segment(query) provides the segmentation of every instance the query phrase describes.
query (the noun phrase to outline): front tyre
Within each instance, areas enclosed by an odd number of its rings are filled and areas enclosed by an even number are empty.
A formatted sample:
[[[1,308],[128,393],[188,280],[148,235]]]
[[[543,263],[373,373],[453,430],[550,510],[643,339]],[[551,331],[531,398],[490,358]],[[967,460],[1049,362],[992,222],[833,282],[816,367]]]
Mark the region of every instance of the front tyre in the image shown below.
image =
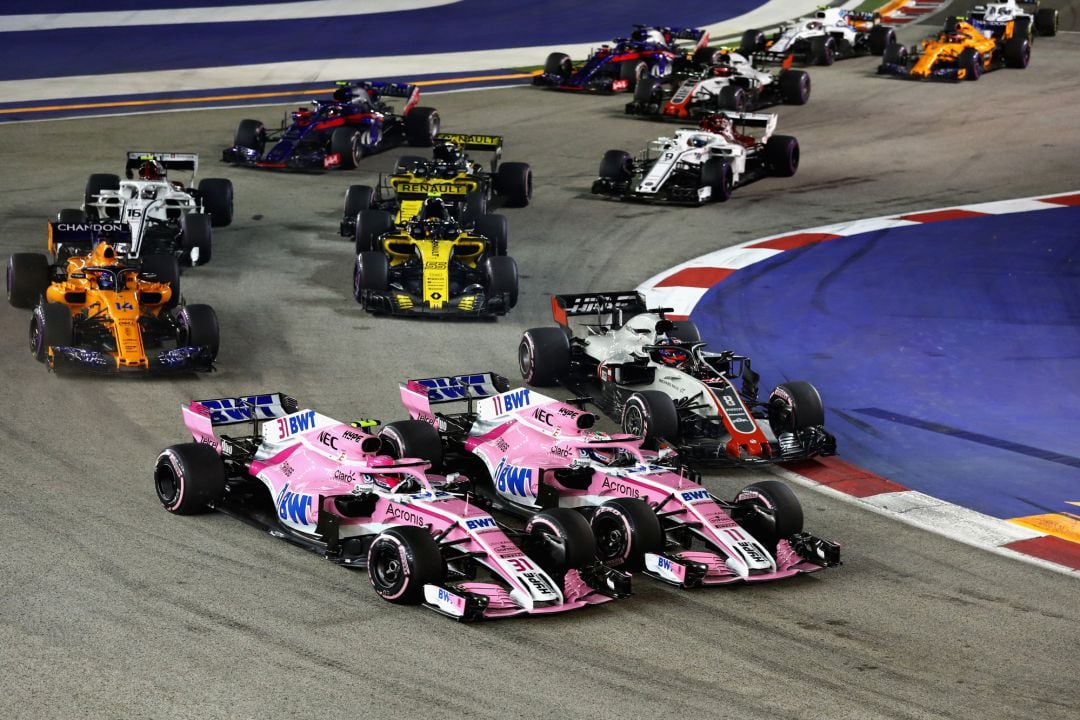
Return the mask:
[[[210,349],[212,360],[217,358],[220,342],[218,317],[211,306],[206,304],[192,304],[183,306],[176,314],[178,329],[177,343],[178,347],[206,347]]]
[[[33,308],[50,285],[50,272],[48,258],[42,253],[14,253],[9,257],[6,275],[7,296],[10,305],[19,308]]]
[[[384,426],[378,435],[384,449],[390,456],[398,459],[405,458],[418,458],[430,462],[434,471],[440,468],[443,461],[443,445],[438,431],[429,423],[419,420],[394,421]]]
[[[824,425],[825,419],[825,412],[822,399],[816,387],[806,381],[791,381],[777,386],[772,392],[768,401],[768,418],[772,431],[778,436],[784,433],[798,433],[803,430]]]
[[[489,256],[483,260],[482,267],[484,274],[485,287],[488,298],[502,295],[505,299],[505,308],[510,309],[515,307],[518,301],[519,289],[519,277],[518,268],[513,258],[505,256]]]
[[[530,328],[523,335],[518,351],[519,369],[523,378],[527,384],[542,387],[555,385],[568,375],[570,363],[570,349],[568,337],[561,327]]]
[[[568,508],[551,508],[535,514],[526,525],[525,532],[532,539],[534,548],[533,556],[545,571],[554,575],[564,574],[568,570],[583,567],[596,561],[596,545],[590,525],[581,514]]]
[[[339,156],[340,160],[339,165],[340,169],[354,169],[361,162],[364,152],[361,133],[353,127],[343,126],[334,129],[330,142],[330,152]]]
[[[739,492],[733,502],[737,506],[734,514],[742,527],[746,530],[760,543],[775,553],[778,541],[789,537],[802,531],[804,518],[801,503],[789,487],[778,480],[763,480],[748,486]]]
[[[59,346],[72,346],[74,339],[73,321],[70,309],[62,303],[54,303],[50,302],[38,307],[35,311],[31,321],[29,337],[30,349],[36,359],[41,362],[48,362],[48,348]]]
[[[678,437],[679,424],[677,411],[673,400],[663,392],[652,390],[643,390],[632,394],[627,400],[624,406],[621,421],[621,426],[624,432],[642,438],[647,442],[654,445],[662,441],[675,441]]]
[[[701,167],[701,174],[700,181],[702,187],[712,187],[711,199],[720,202],[727,201],[731,197],[734,187],[734,177],[732,167],[726,159],[717,157],[707,159]]]
[[[623,497],[609,500],[595,510],[589,520],[595,539],[599,560],[612,567],[629,566],[637,567],[641,565],[646,553],[662,551],[664,544],[664,533],[655,511],[641,499]]]
[[[425,528],[414,526],[400,526],[385,530],[376,537],[369,549],[368,556],[368,575],[375,592],[387,601],[397,604],[419,604],[423,598],[424,584],[442,584],[446,577],[446,564],[434,539]]]
[[[161,452],[156,460],[154,474],[155,489],[158,497],[167,511],[179,515],[193,515],[209,511],[214,503],[221,499],[225,491],[225,466],[217,451],[209,445],[194,442],[170,446]]]

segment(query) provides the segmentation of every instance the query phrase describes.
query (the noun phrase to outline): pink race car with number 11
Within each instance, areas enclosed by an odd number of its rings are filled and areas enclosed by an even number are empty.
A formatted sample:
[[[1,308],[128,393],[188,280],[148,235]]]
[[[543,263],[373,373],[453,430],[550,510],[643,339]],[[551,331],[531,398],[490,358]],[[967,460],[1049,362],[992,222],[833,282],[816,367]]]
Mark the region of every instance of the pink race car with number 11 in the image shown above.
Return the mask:
[[[786,485],[774,480],[761,480],[742,489],[731,503],[719,500],[697,482],[697,474],[674,467],[675,455],[644,450],[641,438],[592,431],[595,415],[527,388],[509,390],[507,380],[488,372],[448,377],[411,380],[401,385],[401,397],[412,418],[435,425],[443,439],[446,466],[463,470],[471,477],[475,494],[499,510],[528,519],[530,523],[543,514],[573,508],[591,521],[600,559],[612,566],[643,564],[647,575],[683,587],[778,579],[839,564],[839,545],[803,532],[803,513],[798,499]],[[466,411],[451,414],[435,412],[432,406],[467,401]],[[426,448],[403,442],[397,453],[424,456]]]
[[[383,426],[381,438],[310,410],[298,410],[294,399],[278,393],[191,402],[182,408],[185,424],[196,442],[170,446],[157,457],[154,478],[158,496],[168,512],[185,515],[220,509],[345,566],[366,568],[375,592],[392,603],[424,605],[457,619],[466,620],[567,611],[629,594],[630,576],[599,563],[589,525],[575,512],[559,509],[536,515],[523,532],[509,529],[452,490],[461,477],[427,476],[428,462],[417,458],[392,457],[382,451],[408,446],[439,449],[441,441],[430,425],[413,420]],[[248,422],[252,432],[240,436],[217,432]],[[477,581],[481,568],[489,578]]]

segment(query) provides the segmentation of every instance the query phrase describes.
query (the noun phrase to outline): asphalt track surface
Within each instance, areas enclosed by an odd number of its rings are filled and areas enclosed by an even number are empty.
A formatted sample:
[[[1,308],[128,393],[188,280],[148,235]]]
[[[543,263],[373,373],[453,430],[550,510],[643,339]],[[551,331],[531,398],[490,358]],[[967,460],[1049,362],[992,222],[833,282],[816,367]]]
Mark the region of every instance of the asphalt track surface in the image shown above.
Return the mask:
[[[1076,73],[1080,34],[1038,41],[1029,70],[996,72],[975,83],[936,85],[877,78],[869,57],[814,71],[813,98],[806,107],[780,109],[782,131],[798,136],[805,155],[797,177],[742,187],[729,204],[698,209],[652,208],[595,200],[586,192],[606,147],[638,148],[662,127],[622,116],[623,99],[569,96],[525,88],[431,96],[449,129],[506,134],[508,159],[531,161],[537,176],[536,201],[510,216],[511,250],[522,270],[522,301],[512,315],[495,323],[438,323],[367,317],[349,298],[350,246],[335,235],[344,187],[392,168],[396,153],[372,157],[359,172],[289,177],[216,166],[215,157],[247,110],[218,110],[0,127],[1,252],[43,248],[45,218],[78,200],[86,174],[119,168],[124,149],[196,150],[204,157],[203,177],[227,175],[237,184],[236,225],[218,233],[213,263],[184,275],[184,295],[216,306],[223,328],[219,373],[193,378],[151,381],[52,377],[25,352],[28,311],[0,309],[0,366],[4,367],[2,568],[0,675],[7,718],[176,718],[335,717],[640,717],[663,714],[753,718],[1074,718],[1080,699],[1073,675],[1080,632],[1076,579],[940,538],[825,495],[799,488],[810,531],[844,543],[844,567],[776,584],[687,592],[639,578],[632,599],[562,616],[465,626],[423,610],[398,608],[375,598],[364,575],[346,571],[224,516],[169,517],[154,498],[149,471],[159,449],[185,439],[178,406],[190,399],[281,389],[332,417],[399,419],[395,385],[404,378],[489,368],[515,378],[515,349],[521,329],[548,323],[548,292],[630,288],[659,269],[741,240],[850,218],[1073,190],[1080,143]],[[760,476],[734,471],[708,476],[709,488],[726,497]],[[1080,30],[1074,1],[1063,15],[1063,30]]]

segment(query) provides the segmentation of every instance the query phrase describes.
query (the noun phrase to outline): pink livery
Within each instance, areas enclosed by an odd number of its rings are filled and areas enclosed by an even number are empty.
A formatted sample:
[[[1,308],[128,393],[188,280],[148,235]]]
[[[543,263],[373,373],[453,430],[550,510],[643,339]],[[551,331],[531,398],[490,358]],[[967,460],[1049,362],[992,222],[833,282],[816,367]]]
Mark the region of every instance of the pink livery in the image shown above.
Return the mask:
[[[798,499],[787,486],[776,480],[757,481],[740,491],[730,503],[716,498],[698,482],[699,475],[681,466],[673,452],[645,450],[642,439],[626,434],[612,435],[592,430],[596,417],[582,408],[585,398],[568,405],[529,388],[510,389],[506,379],[486,372],[448,377],[411,380],[401,385],[401,397],[412,418],[434,425],[443,439],[446,466],[469,473],[475,494],[497,509],[529,519],[556,509],[575,509],[590,521],[600,559],[612,567],[643,565],[647,575],[682,587],[778,579],[839,564],[839,545],[803,532],[803,513]],[[432,407],[456,401],[468,403],[463,413],[436,412]],[[424,450],[405,445],[400,452],[408,456]]]
[[[599,563],[592,534],[584,518],[564,508],[536,514],[522,532],[505,526],[456,490],[468,480],[460,475],[428,475],[432,462],[394,452],[406,445],[439,462],[440,440],[431,425],[413,420],[387,424],[378,437],[367,430],[375,421],[344,424],[310,409],[298,409],[295,400],[278,392],[198,401],[182,407],[185,424],[196,442],[170,446],[157,457],[154,479],[158,496],[168,512],[183,515],[220,509],[343,565],[366,569],[376,593],[392,603],[425,605],[447,615],[464,620],[559,612],[601,603],[629,594],[629,575]],[[236,425],[246,425],[244,434],[225,434]]]

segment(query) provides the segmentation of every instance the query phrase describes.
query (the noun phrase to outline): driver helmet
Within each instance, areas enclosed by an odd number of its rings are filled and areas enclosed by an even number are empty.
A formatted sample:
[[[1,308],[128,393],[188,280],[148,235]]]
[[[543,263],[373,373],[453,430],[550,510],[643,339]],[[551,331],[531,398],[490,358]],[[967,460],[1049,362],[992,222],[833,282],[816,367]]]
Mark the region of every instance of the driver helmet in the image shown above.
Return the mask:
[[[115,284],[116,281],[115,276],[112,272],[105,270],[100,270],[95,273],[96,277],[96,283],[99,290],[111,291],[116,289]]]
[[[581,447],[579,450],[579,458],[585,460],[591,461],[606,467],[627,467],[636,464],[634,456],[624,448],[618,447]]]
[[[690,144],[694,147],[698,148],[705,147],[708,143],[708,138],[701,135],[696,135],[691,138]]]
[[[450,214],[441,197],[442,196],[429,196],[425,201],[419,215],[422,220],[438,220],[442,221],[450,219]]]
[[[450,165],[456,165],[460,163],[463,157],[461,150],[457,145],[451,142],[443,142],[435,145],[433,149],[433,157],[436,162],[443,163]]]
[[[732,120],[720,112],[704,117],[700,124],[699,129],[726,136],[730,136],[733,130]]]
[[[333,94],[333,100],[337,102],[351,102],[353,98],[353,91],[351,87],[347,85],[337,87]]]
[[[684,369],[690,364],[690,354],[686,349],[682,348],[677,340],[668,338],[657,341],[658,348],[656,352],[657,359],[661,364],[678,369]]]
[[[721,64],[713,67],[713,75],[717,77],[730,77],[733,73],[733,68],[727,64]],[[729,58],[729,56],[724,56],[725,58]]]
[[[159,181],[164,179],[166,175],[165,169],[161,163],[154,159],[150,159],[143,162],[139,169],[139,176],[141,180],[154,181]]]

